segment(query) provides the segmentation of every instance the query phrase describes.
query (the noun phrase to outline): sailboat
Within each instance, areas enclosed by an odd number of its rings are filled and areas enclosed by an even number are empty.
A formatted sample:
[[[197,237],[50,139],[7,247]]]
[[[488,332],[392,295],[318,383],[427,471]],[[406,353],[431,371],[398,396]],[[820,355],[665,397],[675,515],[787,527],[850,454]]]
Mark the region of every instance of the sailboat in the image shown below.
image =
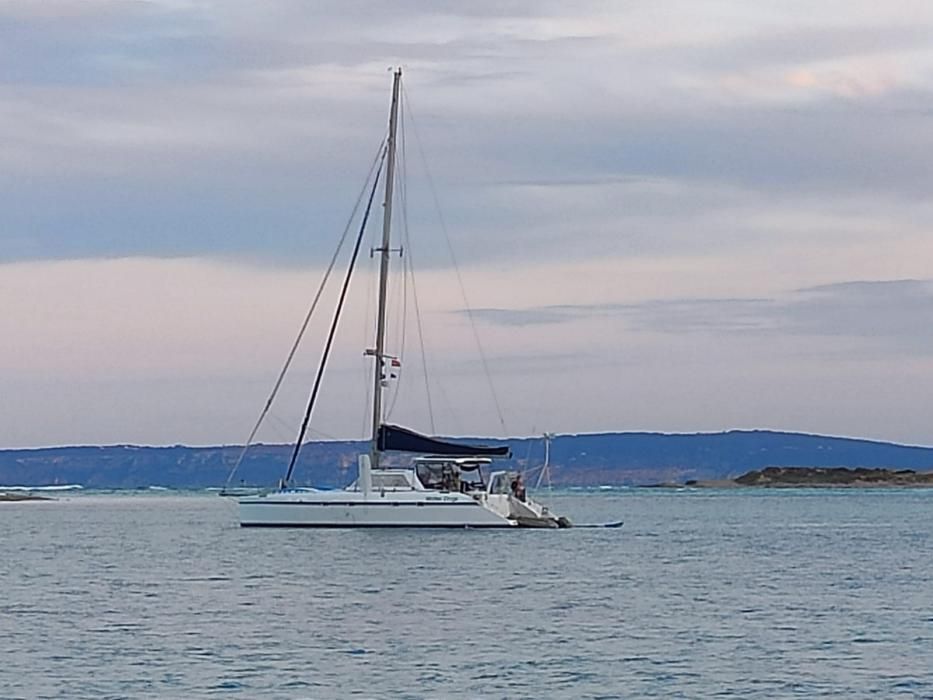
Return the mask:
[[[569,527],[570,522],[527,496],[519,474],[504,470],[490,472],[495,457],[510,457],[509,447],[462,444],[427,436],[383,421],[383,395],[386,367],[396,359],[386,353],[386,316],[393,192],[401,76],[401,70],[394,70],[388,135],[383,156],[385,164],[382,245],[373,251],[379,255],[378,305],[374,347],[364,353],[374,359],[372,402],[372,430],[369,453],[358,455],[358,478],[342,491],[291,487],[290,482],[325,363],[321,363],[302,427],[287,472],[277,490],[238,498],[239,520],[243,527],[294,527],[345,528],[368,527],[493,528],[535,527],[544,528]],[[407,467],[387,467],[382,459],[385,452],[398,452],[416,455]],[[325,352],[326,359],[350,277],[346,279]],[[372,204],[378,173],[369,199]]]

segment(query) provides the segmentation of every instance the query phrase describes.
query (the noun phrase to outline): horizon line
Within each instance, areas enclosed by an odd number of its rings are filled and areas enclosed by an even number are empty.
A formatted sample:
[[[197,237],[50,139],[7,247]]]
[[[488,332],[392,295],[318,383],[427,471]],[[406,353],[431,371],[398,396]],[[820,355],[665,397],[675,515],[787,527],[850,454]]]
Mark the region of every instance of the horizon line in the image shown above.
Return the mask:
[[[684,432],[677,432],[654,430],[612,430],[553,433],[549,433],[552,438],[618,435],[644,435],[680,437],[725,435],[735,433],[759,433],[789,435],[834,439],[896,446],[910,448],[933,449],[933,445],[917,443],[903,442],[860,436],[827,434],[802,431],[765,428],[731,428],[719,430]],[[241,443],[187,444],[183,443],[161,444],[127,443],[76,443],[70,444],[18,447],[0,447],[0,452],[54,450],[58,449],[109,448],[168,449],[176,448],[195,449],[216,449],[243,448],[247,446]],[[544,434],[502,437],[469,435],[444,435],[432,436],[446,439],[479,440],[506,442],[512,440],[520,441],[543,440]],[[304,442],[302,445],[348,443],[366,443],[372,441],[367,438],[324,438]],[[253,442],[248,447],[293,447],[295,442]]]

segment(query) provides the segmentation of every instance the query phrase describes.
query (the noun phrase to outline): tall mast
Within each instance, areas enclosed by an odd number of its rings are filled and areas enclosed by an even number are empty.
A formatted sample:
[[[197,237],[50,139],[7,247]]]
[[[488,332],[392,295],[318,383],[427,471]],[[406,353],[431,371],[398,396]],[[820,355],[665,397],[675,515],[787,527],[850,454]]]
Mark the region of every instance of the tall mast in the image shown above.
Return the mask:
[[[390,234],[392,211],[397,125],[400,83],[402,73],[400,68],[394,72],[387,150],[387,167],[385,185],[383,231],[381,247],[376,249],[380,254],[380,271],[375,356],[372,427],[371,462],[373,468],[379,468],[378,436],[382,418],[382,398],[383,380],[386,370],[384,366],[385,352],[386,305],[390,250]]]

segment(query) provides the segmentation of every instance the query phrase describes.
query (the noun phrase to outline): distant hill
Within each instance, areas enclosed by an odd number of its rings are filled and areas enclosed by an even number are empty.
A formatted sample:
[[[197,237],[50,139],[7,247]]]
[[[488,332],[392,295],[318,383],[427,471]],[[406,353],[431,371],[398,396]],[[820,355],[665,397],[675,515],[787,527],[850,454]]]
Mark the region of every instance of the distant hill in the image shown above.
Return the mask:
[[[563,485],[642,484],[731,478],[770,466],[797,467],[850,467],[933,470],[933,448],[901,445],[865,440],[771,431],[731,431],[703,434],[619,433],[557,435],[551,447],[553,483]],[[81,484],[88,488],[136,488],[152,485],[182,488],[198,488],[224,485],[241,446],[196,447],[148,447],[119,445],[95,447],[84,446],[0,451],[0,485]],[[356,440],[309,443],[302,451],[295,473],[297,485],[343,486],[355,477],[357,455],[368,446]],[[287,445],[258,445],[251,447],[235,479],[235,484],[274,485],[284,473],[292,448]],[[502,464],[511,467],[539,466],[544,456],[541,438],[522,438],[506,440],[477,440],[486,444],[510,444],[514,458]]]

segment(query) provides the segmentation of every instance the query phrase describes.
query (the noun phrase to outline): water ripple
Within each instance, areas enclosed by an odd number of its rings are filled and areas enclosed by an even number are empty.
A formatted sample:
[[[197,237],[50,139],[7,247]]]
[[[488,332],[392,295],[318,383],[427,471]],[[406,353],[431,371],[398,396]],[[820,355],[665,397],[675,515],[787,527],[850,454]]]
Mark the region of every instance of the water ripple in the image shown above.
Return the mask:
[[[553,494],[554,507],[582,521],[626,519],[626,531],[574,530],[555,532],[255,531],[236,528],[233,506],[222,498],[172,495],[149,497],[83,494],[37,508],[7,503],[0,508],[5,557],[0,558],[1,698],[269,697],[274,698],[614,698],[625,697],[816,698],[933,697],[933,647],[928,582],[933,576],[933,494],[921,491],[879,493],[623,492]]]

